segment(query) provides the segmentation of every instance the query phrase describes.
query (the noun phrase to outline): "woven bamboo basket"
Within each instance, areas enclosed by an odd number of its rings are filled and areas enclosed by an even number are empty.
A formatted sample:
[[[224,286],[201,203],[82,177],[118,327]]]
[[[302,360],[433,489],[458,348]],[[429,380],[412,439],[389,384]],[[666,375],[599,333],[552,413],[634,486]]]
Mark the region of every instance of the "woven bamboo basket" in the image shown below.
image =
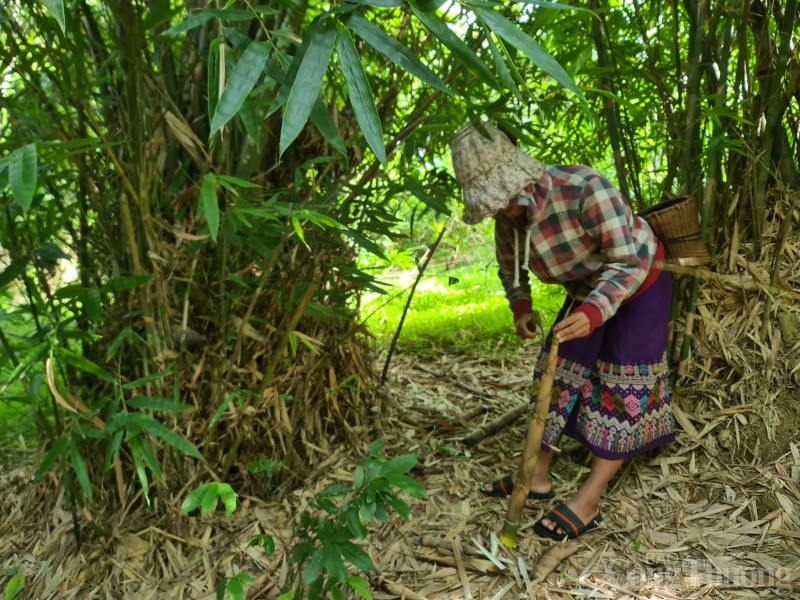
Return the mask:
[[[655,234],[664,244],[668,262],[672,262],[682,266],[700,266],[709,264],[711,260],[707,247],[700,234],[699,215],[697,203],[695,197],[681,197],[662,202],[642,212],[640,216],[646,220],[653,230]]]

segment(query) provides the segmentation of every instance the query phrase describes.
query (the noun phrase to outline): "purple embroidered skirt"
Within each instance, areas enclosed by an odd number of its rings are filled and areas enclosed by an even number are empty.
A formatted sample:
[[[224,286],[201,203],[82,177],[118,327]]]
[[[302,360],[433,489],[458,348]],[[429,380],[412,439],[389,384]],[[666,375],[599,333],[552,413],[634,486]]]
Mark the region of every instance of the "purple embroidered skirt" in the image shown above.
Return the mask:
[[[614,316],[596,329],[590,336],[560,344],[549,413],[544,433],[544,442],[556,445],[563,433],[583,443],[597,456],[608,459],[625,459],[675,441],[675,429],[667,377],[666,346],[672,288],[672,276],[666,270],[646,291],[622,305]],[[540,378],[547,349],[550,344],[551,332],[536,364],[534,379]],[[573,303],[568,298],[557,317],[557,322],[564,318]]]

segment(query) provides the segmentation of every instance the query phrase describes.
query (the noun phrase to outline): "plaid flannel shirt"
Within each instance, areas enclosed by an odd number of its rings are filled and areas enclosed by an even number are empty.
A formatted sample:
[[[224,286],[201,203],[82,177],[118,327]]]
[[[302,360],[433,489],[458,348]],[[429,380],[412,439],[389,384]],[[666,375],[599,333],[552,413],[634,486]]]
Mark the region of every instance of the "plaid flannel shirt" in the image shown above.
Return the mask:
[[[570,296],[582,304],[575,309],[586,314],[593,329],[613,316],[623,301],[633,295],[647,276],[657,243],[653,232],[644,220],[634,215],[629,205],[608,180],[590,168],[582,166],[549,166],[539,181],[527,187],[512,203],[528,205],[526,213],[513,219],[502,213],[496,215],[495,238],[499,275],[516,320],[522,314],[531,310],[530,282],[524,269],[528,268],[544,283],[562,283]],[[525,265],[525,241],[529,245],[527,265]]]

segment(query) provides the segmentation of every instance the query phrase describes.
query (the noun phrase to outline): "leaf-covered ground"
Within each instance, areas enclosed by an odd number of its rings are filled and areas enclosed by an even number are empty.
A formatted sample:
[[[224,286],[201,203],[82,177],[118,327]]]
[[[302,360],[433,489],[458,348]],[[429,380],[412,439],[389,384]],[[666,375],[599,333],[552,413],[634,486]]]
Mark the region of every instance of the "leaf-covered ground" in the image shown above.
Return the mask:
[[[368,575],[374,599],[639,598],[649,599],[799,597],[800,588],[800,449],[792,442],[778,461],[764,462],[721,447],[718,433],[732,420],[749,419],[748,407],[716,410],[696,400],[693,390],[678,390],[675,395],[681,429],[675,445],[628,463],[611,485],[602,505],[605,526],[572,543],[558,544],[538,538],[530,528],[550,504],[570,497],[587,472],[588,454],[575,444],[566,443],[553,469],[557,498],[550,503],[528,503],[515,550],[498,547],[494,536],[501,526],[507,503],[478,495],[476,484],[513,470],[523,442],[525,417],[472,447],[460,442],[466,435],[527,400],[530,367],[522,360],[444,357],[421,364],[403,356],[395,361],[388,386],[378,395],[383,413],[380,420],[388,457],[412,451],[420,457],[413,476],[428,489],[429,501],[408,499],[415,517],[408,522],[397,517],[383,527],[371,529],[368,547],[378,572]],[[348,448],[342,447],[316,466],[306,484],[280,498],[243,496],[235,516],[179,517],[178,512],[185,490],[155,511],[146,509],[137,495],[123,509],[78,512],[84,546],[76,548],[73,521],[55,476],[29,486],[30,466],[7,464],[2,473],[0,568],[7,575],[17,571],[26,577],[22,598],[49,599],[90,598],[115,599],[214,598],[217,581],[245,570],[255,578],[246,598],[276,598],[293,571],[286,554],[293,520],[315,493],[329,484],[352,481],[354,468],[371,434],[366,432]],[[277,540],[277,552],[269,558],[247,542],[260,532],[272,535]],[[554,569],[546,578],[537,580],[545,567]]]

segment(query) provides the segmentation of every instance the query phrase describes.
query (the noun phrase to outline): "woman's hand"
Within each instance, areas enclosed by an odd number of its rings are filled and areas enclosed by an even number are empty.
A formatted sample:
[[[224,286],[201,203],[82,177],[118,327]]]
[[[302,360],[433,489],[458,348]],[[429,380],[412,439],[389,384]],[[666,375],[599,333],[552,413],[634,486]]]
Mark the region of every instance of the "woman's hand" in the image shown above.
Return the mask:
[[[590,334],[591,328],[589,318],[582,312],[575,312],[570,315],[555,325],[554,330],[557,341],[561,343],[574,339],[584,337]]]
[[[540,315],[536,312],[529,312],[521,315],[516,322],[516,332],[519,337],[526,339],[532,339],[537,337],[540,333],[542,329]]]

